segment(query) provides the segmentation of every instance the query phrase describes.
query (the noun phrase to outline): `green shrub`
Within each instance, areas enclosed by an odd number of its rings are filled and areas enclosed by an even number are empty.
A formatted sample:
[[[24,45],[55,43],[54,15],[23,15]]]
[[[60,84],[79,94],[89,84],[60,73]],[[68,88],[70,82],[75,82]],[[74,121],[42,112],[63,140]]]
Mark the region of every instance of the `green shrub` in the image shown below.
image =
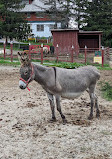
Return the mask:
[[[75,63],[63,62],[57,62],[59,63],[55,62],[52,62],[52,64],[50,66],[54,66],[63,68],[72,69],[82,66],[86,65],[84,64],[79,63]],[[49,66],[48,65],[50,65],[46,63],[45,65]]]
[[[101,85],[101,90],[104,97],[105,98],[110,101],[111,99],[112,101],[112,84],[111,84],[108,82],[102,82],[100,83]]]

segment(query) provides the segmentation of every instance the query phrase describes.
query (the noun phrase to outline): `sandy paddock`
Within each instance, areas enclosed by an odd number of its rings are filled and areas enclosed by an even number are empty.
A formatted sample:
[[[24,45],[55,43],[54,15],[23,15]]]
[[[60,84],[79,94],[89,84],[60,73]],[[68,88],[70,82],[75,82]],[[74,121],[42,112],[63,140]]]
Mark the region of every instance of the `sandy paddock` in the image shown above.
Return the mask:
[[[50,123],[49,120],[51,116],[51,112],[48,99],[45,92],[37,82],[32,82],[29,86],[31,90],[30,93],[27,89],[25,90],[20,90],[18,86],[19,76],[19,68],[9,67],[0,66],[0,159],[112,159],[112,102],[109,102],[103,99],[100,94],[99,86],[97,86],[97,93],[99,96],[99,101],[101,113],[101,118],[99,119],[94,118],[92,121],[87,120],[90,110],[90,103],[88,94],[85,92],[80,98],[73,100],[62,99],[62,108],[63,112],[66,116],[68,123],[65,125],[62,124],[61,118],[58,112],[56,111],[57,122],[53,123]],[[101,71],[101,80],[112,80],[112,71]]]

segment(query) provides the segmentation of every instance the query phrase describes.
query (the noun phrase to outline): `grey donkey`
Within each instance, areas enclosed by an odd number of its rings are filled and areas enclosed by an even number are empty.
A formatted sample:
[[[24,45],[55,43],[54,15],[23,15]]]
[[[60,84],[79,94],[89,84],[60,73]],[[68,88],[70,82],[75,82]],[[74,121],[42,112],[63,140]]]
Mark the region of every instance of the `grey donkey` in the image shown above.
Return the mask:
[[[18,56],[20,60],[21,64],[20,73],[21,77],[19,81],[19,86],[22,90],[23,89],[27,88],[29,83],[34,80],[40,84],[47,93],[48,98],[50,103],[52,113],[52,117],[51,122],[56,121],[55,113],[55,109],[54,98],[55,96],[57,108],[61,116],[64,123],[67,121],[63,113],[62,112],[60,104],[60,97],[71,99],[73,99],[79,97],[84,91],[88,90],[89,95],[90,97],[91,105],[90,114],[88,118],[88,119],[92,119],[93,117],[93,107],[95,103],[96,111],[96,117],[98,117],[100,116],[100,112],[99,110],[97,97],[95,94],[95,88],[96,84],[100,77],[100,74],[96,67],[92,66],[87,66],[81,67],[74,69],[69,69],[54,67],[48,67],[31,63],[26,53],[19,53],[18,51]]]

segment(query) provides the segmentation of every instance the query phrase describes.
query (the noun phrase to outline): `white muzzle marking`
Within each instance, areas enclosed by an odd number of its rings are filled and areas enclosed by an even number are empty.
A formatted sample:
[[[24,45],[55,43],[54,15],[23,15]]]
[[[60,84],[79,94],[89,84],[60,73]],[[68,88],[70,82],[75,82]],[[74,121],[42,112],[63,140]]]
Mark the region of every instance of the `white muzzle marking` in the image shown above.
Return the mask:
[[[21,89],[25,89],[27,87],[26,83],[24,83],[21,79],[19,82],[19,86]]]

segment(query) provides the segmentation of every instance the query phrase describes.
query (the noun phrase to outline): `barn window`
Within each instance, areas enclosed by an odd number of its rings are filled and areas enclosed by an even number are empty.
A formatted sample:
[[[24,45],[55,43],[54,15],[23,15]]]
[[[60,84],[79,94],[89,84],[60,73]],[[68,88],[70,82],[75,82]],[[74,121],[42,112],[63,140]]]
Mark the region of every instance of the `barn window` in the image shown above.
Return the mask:
[[[44,31],[44,25],[37,25],[37,31]]]

